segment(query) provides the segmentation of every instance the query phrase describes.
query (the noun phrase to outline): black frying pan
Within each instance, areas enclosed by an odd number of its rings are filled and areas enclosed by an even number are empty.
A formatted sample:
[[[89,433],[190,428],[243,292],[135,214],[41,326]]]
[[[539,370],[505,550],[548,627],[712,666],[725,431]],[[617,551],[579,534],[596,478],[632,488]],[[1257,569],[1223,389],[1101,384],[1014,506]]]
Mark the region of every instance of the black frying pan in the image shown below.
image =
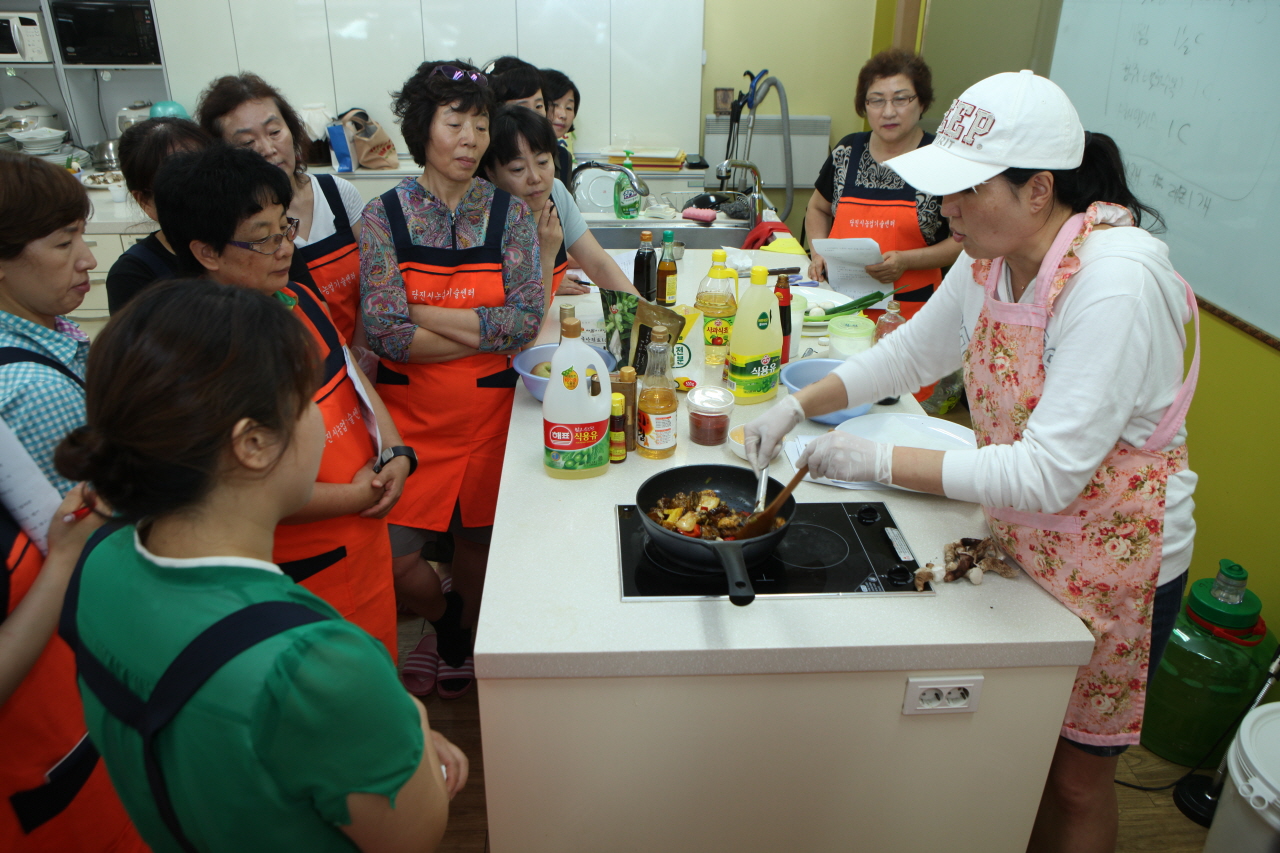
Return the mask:
[[[713,489],[722,501],[737,510],[750,512],[754,505],[758,481],[752,469],[728,465],[693,465],[666,470],[655,475],[642,484],[637,493],[636,504],[645,529],[655,547],[686,569],[707,574],[725,574],[728,579],[731,603],[741,606],[751,603],[755,597],[747,572],[748,566],[757,564],[768,558],[790,529],[790,523],[765,535],[742,541],[713,541],[694,538],[668,530],[648,516],[648,511],[657,505],[661,498],[706,489]],[[778,515],[790,522],[796,507],[794,497],[788,497]],[[770,477],[766,493],[766,504],[785,487]]]

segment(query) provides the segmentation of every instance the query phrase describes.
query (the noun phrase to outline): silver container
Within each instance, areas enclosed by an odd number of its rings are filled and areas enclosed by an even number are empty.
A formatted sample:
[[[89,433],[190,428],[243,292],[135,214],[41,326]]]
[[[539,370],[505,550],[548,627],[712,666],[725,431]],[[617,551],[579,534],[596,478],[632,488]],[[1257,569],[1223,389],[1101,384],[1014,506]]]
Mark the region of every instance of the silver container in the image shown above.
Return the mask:
[[[101,171],[117,170],[120,166],[118,154],[119,139],[110,139],[97,143],[94,147],[92,153],[94,167]]]

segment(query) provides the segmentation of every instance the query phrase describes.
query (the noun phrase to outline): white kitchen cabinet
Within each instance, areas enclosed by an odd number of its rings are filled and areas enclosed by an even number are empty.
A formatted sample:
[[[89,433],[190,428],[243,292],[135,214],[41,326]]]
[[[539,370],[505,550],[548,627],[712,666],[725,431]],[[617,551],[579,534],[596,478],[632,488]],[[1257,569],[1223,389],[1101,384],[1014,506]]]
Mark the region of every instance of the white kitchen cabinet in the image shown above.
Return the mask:
[[[463,59],[479,67],[499,56],[518,53],[516,0],[421,0],[423,45],[426,59],[433,61]]]
[[[207,2],[193,3],[188,0],[152,0],[163,53],[166,59],[166,73],[172,99],[182,104],[194,118],[199,94],[217,77],[238,73],[241,67],[237,50],[230,6],[227,2]]]
[[[700,145],[700,111],[703,29],[703,4],[677,0],[648,0],[643,5],[625,0],[610,0],[613,38],[610,53],[610,144],[616,148],[677,146],[696,154]]]
[[[322,103],[332,110],[337,110],[334,85],[334,66],[330,56],[329,36],[325,0],[229,0],[239,67],[223,72],[252,71],[281,91],[296,109],[310,103]],[[385,56],[374,61],[385,62]]]
[[[598,151],[609,145],[611,129],[611,70],[610,54],[613,49],[617,22],[611,18],[610,0],[517,0],[517,17],[519,32],[520,57],[542,68],[554,68],[568,75],[580,91],[584,110],[575,123],[576,149],[586,151]]]

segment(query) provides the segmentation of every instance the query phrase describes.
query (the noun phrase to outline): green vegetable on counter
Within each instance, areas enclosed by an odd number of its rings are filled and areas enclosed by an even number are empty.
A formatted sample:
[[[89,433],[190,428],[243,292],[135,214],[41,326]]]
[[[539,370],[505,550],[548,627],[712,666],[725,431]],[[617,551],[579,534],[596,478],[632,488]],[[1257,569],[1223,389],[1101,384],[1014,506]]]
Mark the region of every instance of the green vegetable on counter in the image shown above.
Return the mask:
[[[837,307],[821,315],[811,315],[804,318],[805,322],[827,322],[835,317],[857,312],[869,307],[905,289],[908,285],[904,286],[886,293],[879,291],[874,292]]]

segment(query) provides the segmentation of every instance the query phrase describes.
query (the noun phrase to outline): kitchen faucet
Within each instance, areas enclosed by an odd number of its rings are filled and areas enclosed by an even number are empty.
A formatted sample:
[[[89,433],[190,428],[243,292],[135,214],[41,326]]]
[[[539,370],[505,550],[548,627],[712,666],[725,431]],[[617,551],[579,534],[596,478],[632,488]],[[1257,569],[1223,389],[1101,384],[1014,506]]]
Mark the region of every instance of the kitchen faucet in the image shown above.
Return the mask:
[[[726,159],[716,167],[716,177],[724,184],[731,176],[733,169],[743,169],[748,171],[752,174],[754,183],[753,189],[748,197],[751,203],[752,217],[751,222],[752,226],[760,221],[765,209],[777,210],[764,192],[759,168],[751,161],[732,159]]]
[[[646,182],[635,174],[631,169],[624,166],[594,161],[586,161],[579,164],[572,170],[569,190],[576,197],[581,173],[588,169],[598,169],[606,171],[620,172],[625,174],[634,190],[641,196],[648,196],[650,192]]]

